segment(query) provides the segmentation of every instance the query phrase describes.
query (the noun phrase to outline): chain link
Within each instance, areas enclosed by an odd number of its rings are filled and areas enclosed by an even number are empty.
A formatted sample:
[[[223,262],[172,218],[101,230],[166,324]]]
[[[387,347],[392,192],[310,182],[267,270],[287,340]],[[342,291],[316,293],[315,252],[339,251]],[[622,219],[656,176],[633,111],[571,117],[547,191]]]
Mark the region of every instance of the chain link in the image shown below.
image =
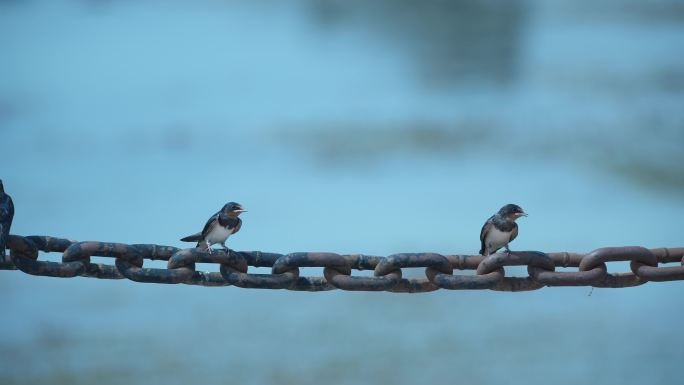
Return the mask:
[[[684,280],[684,248],[668,248],[648,249],[636,246],[600,248],[586,254],[561,252],[517,251],[509,253],[497,253],[486,257],[479,255],[443,255],[435,253],[402,253],[383,257],[358,254],[346,255],[324,252],[302,252],[283,254],[252,251],[214,250],[211,254],[194,248],[187,249],[151,244],[131,244],[100,242],[80,242],[47,236],[26,236],[10,235],[7,241],[9,256],[0,262],[0,270],[20,270],[27,274],[67,278],[78,276],[105,279],[127,279],[138,282],[211,286],[236,286],[245,288],[282,289],[301,291],[322,291],[338,289],[353,291],[428,292],[440,289],[457,290],[487,289],[501,291],[521,291],[536,290],[546,286],[588,286],[610,288],[638,286],[650,281],[663,281]],[[528,277],[506,277],[505,266],[527,266]],[[607,264],[612,262],[629,262],[631,272],[608,273]],[[300,268],[323,268],[323,277],[300,276]],[[61,263],[39,260],[39,253],[62,253]],[[424,277],[404,278],[404,269],[424,268]],[[143,267],[145,259],[167,261],[167,268]],[[196,271],[196,263],[219,265],[216,272]],[[91,257],[114,258],[114,264],[92,263]],[[251,267],[271,268],[270,274],[248,272]],[[352,276],[355,271],[373,270],[373,276]],[[471,270],[475,274],[454,274],[454,270]],[[556,267],[577,268],[577,271],[556,271]],[[662,264],[679,262],[678,266],[658,266]]]

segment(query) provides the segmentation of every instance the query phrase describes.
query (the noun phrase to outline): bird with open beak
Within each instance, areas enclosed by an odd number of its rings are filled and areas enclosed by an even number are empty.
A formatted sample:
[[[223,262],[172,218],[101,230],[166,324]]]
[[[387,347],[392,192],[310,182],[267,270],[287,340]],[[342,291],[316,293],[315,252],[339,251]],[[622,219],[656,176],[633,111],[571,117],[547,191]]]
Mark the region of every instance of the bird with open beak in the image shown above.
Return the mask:
[[[224,250],[227,250],[225,243],[229,236],[238,232],[242,226],[242,221],[239,217],[240,214],[247,211],[241,205],[235,202],[229,202],[222,207],[218,212],[210,217],[203,228],[202,232],[198,233],[182,238],[181,241],[188,242],[197,242],[196,247],[202,250],[207,250],[210,254],[212,251],[211,245],[220,244]]]
[[[519,218],[527,215],[520,206],[513,204],[507,204],[487,220],[481,230],[480,238],[481,242],[481,248],[479,252],[482,256],[487,256],[494,253],[502,247],[510,254],[510,250],[508,244],[514,240],[518,234],[518,226],[515,221]]]

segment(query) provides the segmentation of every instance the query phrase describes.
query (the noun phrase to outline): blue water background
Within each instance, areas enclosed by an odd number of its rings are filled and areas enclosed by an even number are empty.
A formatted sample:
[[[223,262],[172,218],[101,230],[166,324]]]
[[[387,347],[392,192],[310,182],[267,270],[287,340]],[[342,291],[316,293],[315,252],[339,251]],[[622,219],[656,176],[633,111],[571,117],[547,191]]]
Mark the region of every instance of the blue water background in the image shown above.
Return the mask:
[[[12,233],[60,236],[75,239],[184,246],[177,238],[199,230],[208,216],[230,199],[246,205],[243,230],[228,242],[233,249],[281,252],[316,251],[386,255],[398,252],[477,253],[481,223],[504,203],[517,202],[528,212],[512,249],[581,252],[604,246],[633,245],[664,247],[684,246],[684,49],[684,1],[514,2],[308,1],[282,2],[250,1],[24,1],[0,1],[0,174],[17,207]],[[0,271],[0,384],[238,383],[243,384],[407,384],[440,382],[558,384],[673,384],[680,376],[684,347],[681,330],[684,307],[681,281],[621,289],[549,288],[531,292],[444,291],[422,294],[331,292],[311,293],[143,284],[125,281],[33,277],[16,271]],[[628,264],[610,264],[609,271],[628,271]],[[508,275],[525,275],[524,269],[507,269]],[[321,269],[304,269],[305,274],[320,275]]]

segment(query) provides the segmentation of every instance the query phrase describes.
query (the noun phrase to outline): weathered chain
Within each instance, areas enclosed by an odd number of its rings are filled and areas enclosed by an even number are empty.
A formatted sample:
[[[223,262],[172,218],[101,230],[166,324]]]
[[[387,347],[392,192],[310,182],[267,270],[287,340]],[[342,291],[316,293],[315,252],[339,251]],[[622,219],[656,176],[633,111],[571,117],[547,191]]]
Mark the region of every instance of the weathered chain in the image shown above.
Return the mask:
[[[214,250],[211,254],[193,248],[187,249],[151,244],[132,244],[93,242],[80,242],[46,236],[26,236],[10,235],[7,244],[10,254],[0,262],[0,269],[7,270],[19,269],[27,274],[58,277],[71,277],[80,276],[107,279],[127,279],[138,282],[216,286],[236,286],[245,288],[284,289],[302,291],[321,291],[337,289],[357,291],[427,292],[439,289],[461,290],[484,289],[503,291],[521,291],[534,290],[547,286],[585,286],[619,288],[641,285],[649,281],[684,280],[684,248],[670,248],[648,249],[636,246],[599,248],[587,254],[560,252],[516,251],[509,253],[498,253],[486,257],[478,255],[444,255],[433,253],[404,253],[382,257],[357,254],[345,255],[323,252],[305,252],[282,254],[251,251]],[[629,261],[631,272],[619,273],[608,273],[606,262]],[[527,266],[528,277],[506,277],[504,266]],[[323,277],[300,277],[300,267],[323,267]],[[54,262],[37,260],[39,252],[62,252],[62,262]],[[425,268],[425,278],[403,278],[403,268]],[[195,263],[220,264],[217,272],[196,271]],[[167,268],[155,268],[143,267],[144,260],[167,260]],[[93,256],[115,258],[113,265],[90,262]],[[249,267],[271,267],[271,274],[248,273]],[[352,270],[374,270],[374,276],[351,276]],[[474,270],[475,274],[466,275],[454,274],[454,270]],[[556,267],[577,267],[579,271],[556,271]],[[661,264],[679,262],[677,266],[657,266]]]

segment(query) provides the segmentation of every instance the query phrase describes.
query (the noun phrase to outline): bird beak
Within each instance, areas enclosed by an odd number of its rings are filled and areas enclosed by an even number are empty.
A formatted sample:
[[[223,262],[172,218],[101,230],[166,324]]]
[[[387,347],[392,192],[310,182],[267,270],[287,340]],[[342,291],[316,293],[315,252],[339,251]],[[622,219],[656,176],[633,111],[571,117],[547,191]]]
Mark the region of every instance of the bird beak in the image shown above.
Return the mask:
[[[237,209],[239,210],[234,210],[234,212],[238,213],[242,213],[248,211],[244,209]]]
[[[523,217],[527,217],[528,215],[529,214],[522,212],[524,213],[519,213],[519,216]]]

